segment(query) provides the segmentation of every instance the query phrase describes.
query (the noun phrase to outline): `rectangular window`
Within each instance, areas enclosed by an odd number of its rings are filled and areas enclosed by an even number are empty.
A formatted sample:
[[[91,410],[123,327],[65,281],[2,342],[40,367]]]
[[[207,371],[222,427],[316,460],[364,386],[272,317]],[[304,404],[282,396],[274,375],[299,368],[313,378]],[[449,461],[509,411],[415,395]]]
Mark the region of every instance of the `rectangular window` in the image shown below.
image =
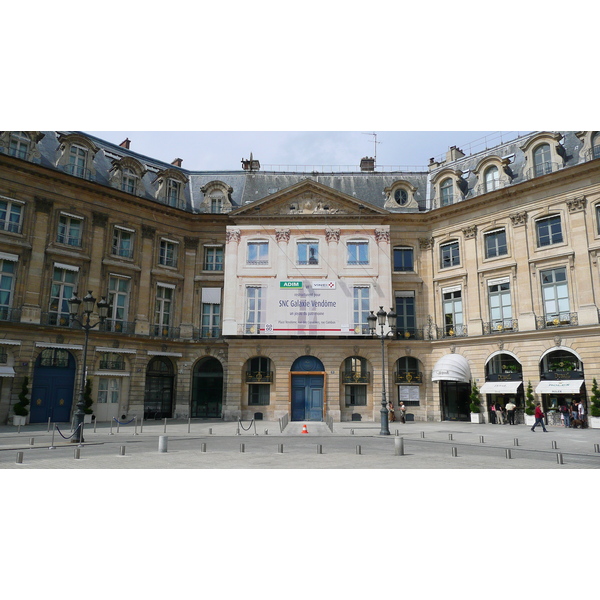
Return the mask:
[[[14,156],[21,159],[26,159],[29,148],[30,138],[23,132],[13,132],[10,136],[9,151],[9,155]]]
[[[222,208],[223,202],[222,198],[211,198],[211,213],[215,214],[219,214],[222,212]]]
[[[111,276],[109,279],[109,296],[108,298],[110,306],[109,311],[109,318],[106,324],[107,328],[111,331],[120,332],[125,332],[127,325],[128,312],[130,288],[130,279],[121,277]]]
[[[21,233],[21,223],[23,207],[21,203],[6,199],[0,199],[0,231],[7,231],[13,233]]]
[[[396,292],[395,304],[396,302],[395,310],[397,314],[397,337],[408,339],[416,337],[415,295],[414,290],[405,292]]]
[[[359,241],[357,242],[347,242],[348,260],[348,265],[369,265],[368,242],[364,241]]]
[[[264,323],[263,316],[263,288],[258,286],[248,286],[246,289],[246,314],[245,333],[254,335],[260,333],[260,326]]]
[[[57,241],[59,243],[71,246],[81,247],[82,243],[82,237],[83,223],[82,219],[63,214],[59,218]]]
[[[451,243],[445,244],[440,247],[440,257],[441,261],[440,268],[442,269],[460,265],[459,242],[453,242]]]
[[[597,232],[600,236],[600,204],[596,205],[596,216]]]
[[[536,222],[536,227],[538,243],[538,247],[542,247],[563,242],[561,220],[560,216],[555,216],[541,219]]]
[[[97,402],[99,404],[105,404],[109,403],[114,404],[119,404],[120,388],[120,384],[118,378],[109,378],[103,377],[99,379]]]
[[[172,305],[174,293],[174,289],[158,283],[156,291],[155,312],[155,317],[156,335],[168,335],[171,322]]]
[[[131,194],[135,194],[136,190],[136,186],[137,178],[133,170],[129,168],[124,168],[122,178],[122,190],[126,192]]]
[[[297,264],[300,265],[318,265],[319,261],[318,241],[302,241],[297,244],[298,255]]]
[[[414,271],[414,252],[412,248],[394,248],[393,254],[394,266],[394,272],[410,272]]]
[[[345,402],[346,406],[366,406],[367,402],[367,386],[363,385],[345,385]]]
[[[223,247],[205,247],[204,264],[204,270],[209,271],[223,271],[223,262],[224,254]]]
[[[177,267],[177,248],[178,244],[174,242],[164,239],[160,240],[159,257],[159,264],[170,267]]]
[[[459,336],[463,335],[463,313],[462,290],[456,290],[443,292],[444,334],[450,336]]]
[[[486,258],[492,258],[507,254],[507,248],[506,233],[505,229],[500,229],[495,231],[489,232],[484,235],[485,253]]]
[[[167,186],[166,196],[167,204],[170,206],[177,207],[179,198],[180,183],[172,179],[168,179]]]
[[[0,320],[10,320],[10,316],[13,299],[14,283],[16,268],[16,262],[7,260],[0,259]]]
[[[566,323],[570,322],[570,308],[566,269],[564,267],[541,271],[540,275],[542,288],[542,293],[545,317],[546,321],[555,324]]]
[[[247,264],[255,266],[260,265],[268,265],[268,242],[264,241],[257,241],[255,242],[248,242],[248,249]]]
[[[221,304],[203,303],[202,306],[202,312],[201,319],[202,323],[201,338],[216,338],[220,336]]]
[[[112,254],[119,257],[126,258],[133,258],[133,241],[134,233],[121,227],[115,227],[113,231]]]
[[[270,392],[271,386],[267,384],[249,384],[248,389],[248,405],[270,405]]]
[[[77,271],[63,268],[55,266],[53,272],[49,308],[49,324],[68,327],[70,323],[70,314],[68,301],[73,295],[77,282]]]
[[[510,281],[499,283],[488,285],[489,305],[491,330],[502,330],[512,328],[512,307],[510,285]]]
[[[87,151],[82,147],[75,145],[71,145],[69,156],[69,164],[67,170],[67,172],[78,177],[85,177],[86,171],[86,167]]]
[[[359,333],[366,334],[370,333],[368,321],[369,311],[370,289],[369,287],[353,287],[353,320],[355,333]]]

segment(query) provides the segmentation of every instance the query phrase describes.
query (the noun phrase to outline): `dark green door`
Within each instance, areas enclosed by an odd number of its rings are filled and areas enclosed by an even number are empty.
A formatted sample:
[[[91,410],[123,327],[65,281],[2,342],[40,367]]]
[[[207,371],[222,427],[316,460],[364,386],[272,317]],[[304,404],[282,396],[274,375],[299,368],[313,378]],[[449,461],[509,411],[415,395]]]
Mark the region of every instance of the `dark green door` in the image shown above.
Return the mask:
[[[469,398],[471,390],[470,384],[466,383],[450,381],[441,381],[440,386],[441,400],[444,420],[461,421],[470,421],[470,410],[469,406],[470,402]]]
[[[217,359],[211,358],[206,358],[198,362],[194,371],[193,378],[193,387],[191,409],[191,418],[221,418],[222,410],[223,384],[223,369],[221,364]]]

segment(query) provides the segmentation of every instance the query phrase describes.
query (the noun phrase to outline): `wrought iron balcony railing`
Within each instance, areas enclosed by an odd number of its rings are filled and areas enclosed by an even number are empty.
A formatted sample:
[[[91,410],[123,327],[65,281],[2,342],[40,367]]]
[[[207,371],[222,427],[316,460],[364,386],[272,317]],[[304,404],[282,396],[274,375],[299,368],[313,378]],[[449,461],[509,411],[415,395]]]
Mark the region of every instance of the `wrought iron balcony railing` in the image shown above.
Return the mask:
[[[123,360],[114,361],[106,360],[101,360],[99,367],[102,370],[125,370],[125,364]]]
[[[4,219],[0,219],[0,231],[7,231],[13,233],[21,233],[22,226],[20,220],[17,222],[9,220]]]
[[[342,382],[345,384],[366,384],[370,383],[371,379],[371,372],[344,371],[341,373],[342,377]]]
[[[194,327],[193,332],[193,339],[197,340],[204,339],[213,339],[221,337],[221,329],[218,327],[202,327],[198,328]]]
[[[518,332],[518,319],[501,319],[483,323],[483,334],[488,335],[504,333],[509,332]]]
[[[463,324],[459,325],[448,325],[444,327],[437,327],[437,335],[438,339],[453,337],[467,337],[467,326]]]
[[[416,340],[420,340],[427,339],[424,333],[422,328],[400,328],[402,327],[396,329],[396,339]]]
[[[45,312],[41,314],[41,325],[47,325],[61,327],[71,327],[70,317],[71,316],[67,313]]]
[[[542,176],[550,173],[558,171],[561,167],[560,163],[548,162],[543,162],[532,167],[526,171],[525,176],[527,180]]]
[[[153,336],[158,337],[172,339],[176,339],[180,337],[180,328],[166,325],[155,325],[157,324],[151,326],[151,331]]]
[[[246,371],[246,377],[245,379],[246,383],[272,383],[273,379],[273,371],[266,372],[260,371]]]
[[[94,178],[92,174],[91,170],[85,168],[81,166],[74,164],[68,164],[63,166],[63,170],[67,173],[90,181],[94,181]]]
[[[133,334],[135,331],[135,322],[124,321],[111,319],[107,319],[104,323],[100,325],[100,331],[104,331],[109,332],[123,334]]]
[[[542,329],[572,326],[578,326],[578,313],[572,312],[562,312],[560,313],[553,313],[542,316],[536,316],[536,323],[538,330]]]
[[[0,321],[15,322],[20,322],[21,311],[20,309],[12,308],[4,306],[0,306]]]
[[[423,383],[423,376],[422,372],[414,371],[399,371],[395,373],[395,384],[419,384]]]

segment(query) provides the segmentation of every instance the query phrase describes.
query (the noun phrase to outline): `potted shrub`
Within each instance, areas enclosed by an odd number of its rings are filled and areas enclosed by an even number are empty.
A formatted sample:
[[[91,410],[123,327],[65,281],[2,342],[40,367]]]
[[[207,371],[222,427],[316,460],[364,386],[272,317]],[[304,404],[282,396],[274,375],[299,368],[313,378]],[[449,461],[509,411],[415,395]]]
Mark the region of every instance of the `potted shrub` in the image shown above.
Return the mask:
[[[592,388],[591,390],[592,394],[590,399],[591,403],[589,423],[592,428],[600,428],[600,390],[599,390],[596,378],[594,378]]]
[[[483,416],[481,412],[481,406],[480,393],[475,382],[473,382],[472,390],[469,398],[470,400],[471,422],[474,423],[483,423]]]
[[[533,388],[530,380],[528,384],[526,391],[525,405],[525,424],[531,427],[535,424],[535,401],[533,393]]]
[[[29,380],[27,376],[23,380],[21,391],[18,396],[19,400],[13,407],[14,414],[13,417],[13,426],[25,425],[27,416],[30,411],[26,408],[29,403],[27,396],[29,392],[28,386]]]
[[[93,411],[91,407],[93,405],[92,392],[92,385],[90,379],[86,379],[86,384],[84,390],[84,405],[85,403],[84,412],[84,423],[87,424],[92,423],[93,417]]]

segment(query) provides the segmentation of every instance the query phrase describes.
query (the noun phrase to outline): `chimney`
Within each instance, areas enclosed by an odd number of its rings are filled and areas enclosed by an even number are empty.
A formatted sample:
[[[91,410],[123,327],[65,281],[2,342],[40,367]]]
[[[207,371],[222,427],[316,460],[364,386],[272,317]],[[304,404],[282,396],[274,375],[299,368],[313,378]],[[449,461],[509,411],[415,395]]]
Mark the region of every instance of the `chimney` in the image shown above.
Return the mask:
[[[260,170],[260,162],[257,160],[253,159],[253,155],[251,152],[250,156],[250,160],[244,159],[241,160],[243,170],[246,171],[256,171]]]
[[[126,139],[118,145],[121,147],[122,147],[126,149],[130,149],[130,145],[131,141],[127,138]]]
[[[465,154],[460,149],[455,146],[452,146],[447,153],[446,159],[448,163],[456,160],[465,156]]]
[[[173,160],[171,164],[174,166],[179,167],[183,166],[182,165],[182,160],[181,158],[177,158]]]
[[[375,159],[372,157],[363,157],[361,160],[360,164],[360,168],[362,172],[373,172],[375,169]]]

